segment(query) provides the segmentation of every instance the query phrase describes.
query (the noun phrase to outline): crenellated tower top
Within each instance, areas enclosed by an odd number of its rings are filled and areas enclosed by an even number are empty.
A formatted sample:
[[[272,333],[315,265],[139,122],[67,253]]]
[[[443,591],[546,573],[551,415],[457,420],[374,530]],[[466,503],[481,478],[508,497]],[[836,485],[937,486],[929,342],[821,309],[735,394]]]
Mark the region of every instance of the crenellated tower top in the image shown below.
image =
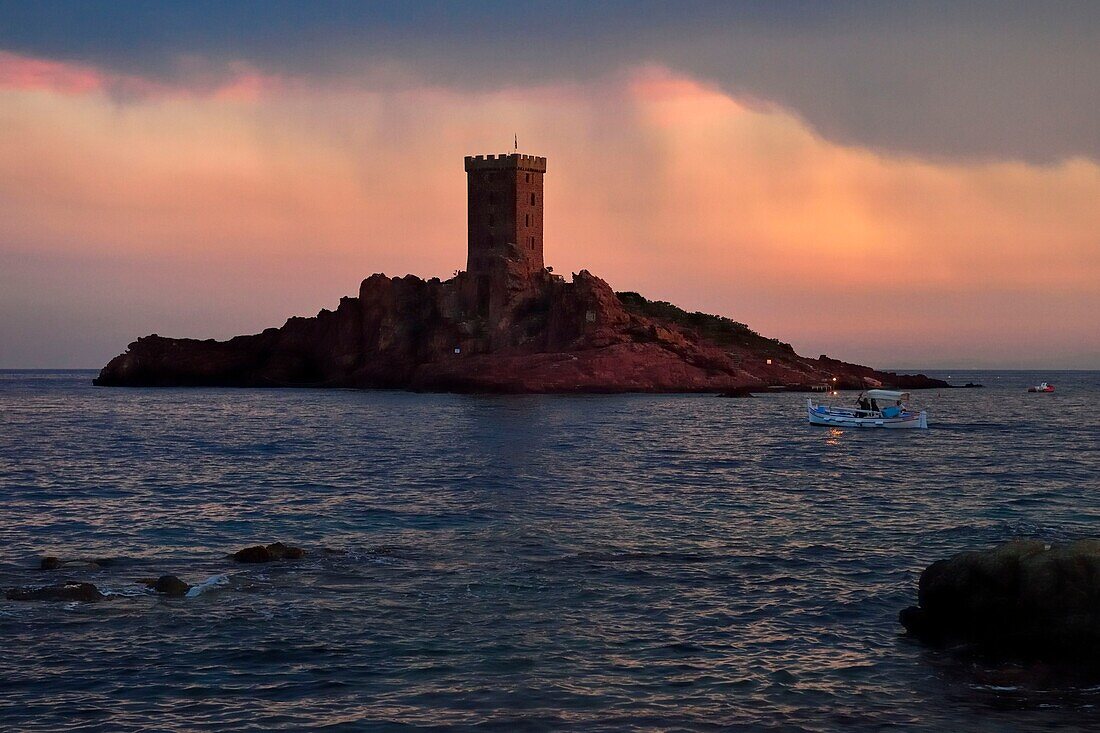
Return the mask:
[[[508,153],[510,154],[465,156],[465,172],[484,170],[516,170],[542,173],[546,172],[546,157],[526,155],[517,153]]]

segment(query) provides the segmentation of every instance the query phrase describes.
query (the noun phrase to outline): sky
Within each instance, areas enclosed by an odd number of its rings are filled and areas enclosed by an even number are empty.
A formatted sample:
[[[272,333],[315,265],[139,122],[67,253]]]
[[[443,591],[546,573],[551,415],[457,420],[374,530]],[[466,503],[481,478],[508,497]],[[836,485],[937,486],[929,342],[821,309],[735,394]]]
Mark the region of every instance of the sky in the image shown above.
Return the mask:
[[[228,338],[333,307],[371,273],[448,277],[465,263],[465,155],[509,151],[515,134],[522,152],[547,156],[545,260],[561,275],[587,268],[620,289],[731,317],[812,357],[822,353],[879,367],[1100,369],[1100,3],[680,2],[127,2],[0,2],[0,368],[99,367],[142,334]]]

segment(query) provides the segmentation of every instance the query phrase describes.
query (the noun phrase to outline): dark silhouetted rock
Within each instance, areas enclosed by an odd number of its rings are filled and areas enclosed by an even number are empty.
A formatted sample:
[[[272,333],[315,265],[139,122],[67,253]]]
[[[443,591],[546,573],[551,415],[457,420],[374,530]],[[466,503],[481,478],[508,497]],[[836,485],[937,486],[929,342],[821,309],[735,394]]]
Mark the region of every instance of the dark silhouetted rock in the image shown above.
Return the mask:
[[[96,569],[109,566],[115,563],[114,558],[59,558],[55,556],[45,556],[40,560],[39,569],[48,571],[68,567],[78,566],[87,569]]]
[[[277,542],[264,546],[259,545],[242,549],[231,555],[232,559],[238,562],[247,564],[264,563],[280,560],[292,560],[299,559],[305,556],[305,551],[301,548],[287,545]]]
[[[85,583],[67,582],[66,584],[33,588],[26,587],[9,589],[4,595],[8,600],[23,601],[68,601],[93,602],[106,598],[93,584]]]
[[[293,546],[288,546],[282,543],[277,542],[267,546],[267,548],[276,559],[282,559],[289,560],[300,559],[305,556],[305,552],[302,548]]]
[[[714,392],[779,384],[818,385],[827,381],[843,389],[863,389],[870,385],[910,389],[947,386],[945,382],[920,375],[898,375],[831,359],[808,359],[797,355],[789,344],[764,337],[732,319],[684,311],[668,303],[647,300],[636,293],[615,293],[606,282],[584,270],[568,281],[544,269],[534,272],[504,267],[483,282],[463,271],[447,281],[373,275],[362,282],[357,298],[343,298],[335,311],[323,310],[313,318],[291,318],[281,327],[224,341],[164,338],[156,335],[141,338],[103,368],[94,383],[109,386],[193,386],[401,388],[419,391],[515,393],[546,392]],[[483,309],[479,292],[486,285],[491,307]]]
[[[190,590],[191,586],[174,575],[164,575],[150,582],[146,579],[145,584],[157,592],[172,596],[184,596]]]
[[[1100,540],[1083,540],[1064,546],[1049,547],[1037,541],[1011,542],[986,551],[960,553],[948,559],[935,562],[921,574],[918,594],[919,606],[906,608],[899,615],[899,621],[911,635],[931,644],[965,643],[984,653],[1042,659],[1083,659],[1100,655]]]
[[[754,396],[751,389],[748,387],[738,387],[721,393],[717,396],[724,398],[751,398]]]
[[[270,551],[264,546],[252,546],[235,552],[231,556],[236,562],[253,564],[270,562],[275,559]]]

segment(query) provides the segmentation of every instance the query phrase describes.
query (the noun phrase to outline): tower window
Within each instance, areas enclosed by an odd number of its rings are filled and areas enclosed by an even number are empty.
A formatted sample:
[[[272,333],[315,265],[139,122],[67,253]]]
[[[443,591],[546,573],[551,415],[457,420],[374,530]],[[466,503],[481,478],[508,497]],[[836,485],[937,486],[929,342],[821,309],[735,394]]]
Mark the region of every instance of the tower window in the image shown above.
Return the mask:
[[[525,181],[526,183],[530,183],[530,173],[525,173]]]
[[[525,214],[525,226],[530,226],[530,214]]]
[[[535,193],[532,192],[530,195],[530,204],[533,206],[537,205],[536,204],[536,200]]]

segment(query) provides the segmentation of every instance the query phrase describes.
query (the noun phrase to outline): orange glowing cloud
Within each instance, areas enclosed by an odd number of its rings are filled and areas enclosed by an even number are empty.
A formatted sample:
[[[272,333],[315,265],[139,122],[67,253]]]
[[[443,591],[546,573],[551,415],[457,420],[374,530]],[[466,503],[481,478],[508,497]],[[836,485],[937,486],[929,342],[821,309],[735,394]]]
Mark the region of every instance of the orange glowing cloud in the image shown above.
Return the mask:
[[[100,89],[103,84],[102,74],[90,67],[44,59],[30,58],[0,50],[0,88],[20,90],[48,90],[62,93],[77,94]]]
[[[1100,365],[1095,315],[1100,304],[1100,166],[1085,158],[1042,167],[1016,162],[921,160],[827,142],[791,113],[760,101],[745,101],[658,66],[630,70],[590,82],[467,93],[431,86],[382,91],[297,84],[237,68],[204,93],[149,93],[120,103],[96,70],[0,55],[0,257],[0,307],[20,314],[17,326],[1,325],[0,341],[34,351],[37,313],[49,312],[52,339],[70,318],[72,330],[102,335],[69,362],[97,365],[143,333],[221,337],[279,324],[283,317],[331,306],[371,271],[446,276],[465,262],[464,154],[503,151],[516,131],[523,149],[548,156],[546,259],[561,274],[587,267],[617,287],[731,316],[812,355],[823,352],[884,366],[909,364]],[[11,350],[0,353],[0,364],[42,365]]]
[[[223,101],[256,102],[265,93],[270,94],[282,87],[286,80],[272,75],[262,74],[247,64],[239,62],[230,64],[215,74],[196,73],[187,85],[171,85],[136,75],[108,72],[92,66],[24,56],[0,50],[0,90],[41,91],[66,95],[79,95],[104,91],[115,97],[130,99],[154,96],[209,97]]]

